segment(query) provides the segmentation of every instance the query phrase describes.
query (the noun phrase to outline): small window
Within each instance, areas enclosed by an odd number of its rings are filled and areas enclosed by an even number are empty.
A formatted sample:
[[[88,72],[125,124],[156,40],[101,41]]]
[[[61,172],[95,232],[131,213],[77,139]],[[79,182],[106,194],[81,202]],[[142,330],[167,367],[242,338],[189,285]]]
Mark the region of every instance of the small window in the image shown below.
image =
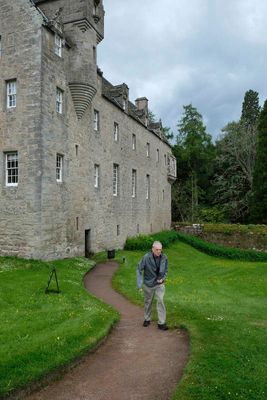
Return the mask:
[[[137,225],[137,233],[141,232],[140,231],[140,228],[138,223]]]
[[[113,196],[118,196],[118,192],[119,176],[119,165],[117,164],[113,164]]]
[[[150,143],[147,143],[146,148],[146,154],[149,159],[150,156]]]
[[[6,160],[6,186],[17,186],[18,184],[18,153],[16,152],[9,152],[8,154],[7,152],[5,156]]]
[[[124,98],[122,101],[122,107],[125,112],[126,109],[126,101]]]
[[[10,80],[12,81],[8,81],[6,85],[7,91],[7,108],[15,108],[16,106],[17,87],[16,81],[17,80]]]
[[[0,58],[1,60],[2,52],[2,37],[0,34]]]
[[[157,151],[156,158],[158,164],[159,162],[159,149],[157,149]]]
[[[162,200],[164,203],[165,197],[165,192],[163,188],[162,193]]]
[[[63,178],[63,156],[59,154],[57,154],[56,159],[56,181],[58,182],[62,182]]]
[[[136,150],[136,135],[134,134],[132,134],[132,150]]]
[[[119,138],[119,127],[118,123],[114,122],[114,129],[113,133],[114,141],[118,142]]]
[[[146,175],[146,199],[149,200],[150,198],[150,175]]]
[[[166,166],[167,164],[167,157],[165,153],[164,155],[164,162]]]
[[[97,64],[97,51],[95,46],[93,46],[93,55],[94,63]]]
[[[57,86],[56,93],[56,109],[57,113],[62,114],[63,112],[63,91],[59,88]]]
[[[136,179],[137,173],[135,169],[133,169],[132,172],[132,197],[135,198],[136,196],[136,181],[137,181]]]
[[[120,234],[120,225],[117,225],[117,236],[121,235]]]
[[[79,228],[79,217],[76,217],[76,229],[78,232]]]
[[[95,164],[94,167],[94,186],[95,188],[99,188],[99,175],[100,169],[99,165]]]
[[[99,131],[99,112],[96,110],[94,110],[94,129],[95,131]]]
[[[55,37],[54,48],[55,54],[56,54],[60,57],[62,57],[62,39],[56,32]]]

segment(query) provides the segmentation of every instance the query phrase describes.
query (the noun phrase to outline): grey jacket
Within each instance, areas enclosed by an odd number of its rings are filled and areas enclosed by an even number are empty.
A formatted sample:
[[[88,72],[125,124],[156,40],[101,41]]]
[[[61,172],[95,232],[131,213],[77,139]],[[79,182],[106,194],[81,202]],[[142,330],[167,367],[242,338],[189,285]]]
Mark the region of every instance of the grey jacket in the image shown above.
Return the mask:
[[[150,253],[145,254],[139,263],[137,267],[136,273],[137,279],[137,287],[140,288],[142,287],[143,275],[144,270],[144,284],[149,287],[153,287],[157,285],[157,280],[163,279],[164,281],[166,277],[168,269],[168,260],[166,255],[162,253],[160,257],[160,264],[159,273],[157,274],[158,270],[152,252],[148,252]]]

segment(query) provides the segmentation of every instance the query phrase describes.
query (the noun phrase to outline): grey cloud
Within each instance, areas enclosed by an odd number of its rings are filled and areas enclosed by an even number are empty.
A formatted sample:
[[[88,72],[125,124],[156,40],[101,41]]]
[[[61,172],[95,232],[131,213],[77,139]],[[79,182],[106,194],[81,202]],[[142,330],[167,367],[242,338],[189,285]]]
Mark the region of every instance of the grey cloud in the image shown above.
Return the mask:
[[[267,5],[259,0],[190,0],[180,0],[176,2],[169,0],[137,0],[130,2],[123,0],[103,0],[106,11],[105,22],[105,38],[98,50],[98,63],[107,78],[114,84],[126,82],[130,89],[130,98],[134,99],[139,96],[149,97],[149,106],[157,116],[161,117],[165,126],[170,126],[174,131],[183,111],[182,105],[192,103],[203,116],[208,131],[215,139],[226,122],[239,119],[245,91],[251,89],[259,91],[261,102],[266,97],[267,27],[264,16],[267,15]]]

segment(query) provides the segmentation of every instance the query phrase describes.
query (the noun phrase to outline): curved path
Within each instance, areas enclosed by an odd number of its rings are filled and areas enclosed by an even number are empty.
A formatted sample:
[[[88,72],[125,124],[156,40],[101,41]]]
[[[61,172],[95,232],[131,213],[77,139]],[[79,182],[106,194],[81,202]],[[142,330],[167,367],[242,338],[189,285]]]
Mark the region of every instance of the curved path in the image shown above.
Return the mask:
[[[115,307],[121,314],[121,319],[103,344],[94,352],[89,354],[78,366],[66,373],[62,379],[27,397],[28,400],[168,400],[175,389],[177,383],[181,377],[183,369],[188,359],[189,349],[189,343],[188,336],[183,332],[176,330],[160,331],[155,322],[145,329],[142,325],[143,319],[143,310],[131,303],[111,288],[111,278],[117,267],[117,263],[113,262],[99,264],[85,276],[84,281],[85,286],[89,292]]]

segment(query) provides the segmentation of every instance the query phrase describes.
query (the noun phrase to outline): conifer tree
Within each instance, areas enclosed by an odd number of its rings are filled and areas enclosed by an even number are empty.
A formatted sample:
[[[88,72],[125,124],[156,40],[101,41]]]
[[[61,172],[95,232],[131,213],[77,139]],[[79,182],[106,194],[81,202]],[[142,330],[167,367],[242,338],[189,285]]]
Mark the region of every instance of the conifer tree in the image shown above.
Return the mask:
[[[267,100],[266,100],[262,111],[259,118],[259,122],[257,132],[256,158],[254,171],[253,176],[252,194],[250,204],[250,216],[251,222],[258,223],[267,224]]]

